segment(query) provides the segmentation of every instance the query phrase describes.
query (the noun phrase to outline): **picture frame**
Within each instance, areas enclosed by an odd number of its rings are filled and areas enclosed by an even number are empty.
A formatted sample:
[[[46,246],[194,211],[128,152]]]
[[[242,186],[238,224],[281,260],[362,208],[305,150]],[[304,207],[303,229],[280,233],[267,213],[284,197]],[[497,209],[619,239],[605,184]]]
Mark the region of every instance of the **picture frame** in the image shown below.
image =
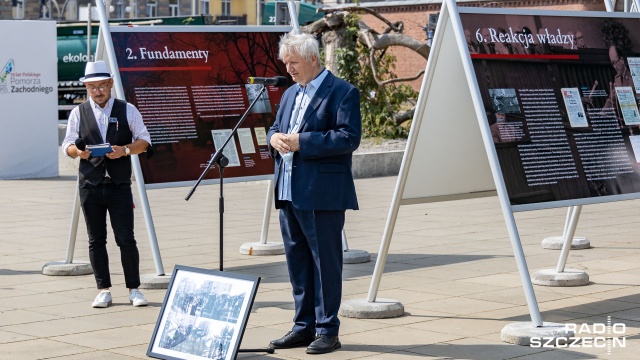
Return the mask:
[[[259,284],[260,278],[248,275],[176,265],[173,271],[156,325],[147,352],[147,356],[166,360],[183,359],[203,359],[234,360],[237,355]]]

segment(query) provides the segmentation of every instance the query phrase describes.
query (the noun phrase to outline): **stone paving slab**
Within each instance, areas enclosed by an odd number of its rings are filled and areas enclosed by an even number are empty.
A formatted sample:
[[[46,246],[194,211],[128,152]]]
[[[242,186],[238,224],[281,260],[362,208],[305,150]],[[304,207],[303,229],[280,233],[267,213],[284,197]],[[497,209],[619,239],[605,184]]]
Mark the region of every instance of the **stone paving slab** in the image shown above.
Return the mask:
[[[571,252],[566,266],[588,272],[592,280],[588,286],[571,288],[534,287],[544,321],[593,324],[608,319],[626,324],[626,347],[612,349],[612,355],[599,348],[532,348],[501,343],[500,331],[505,324],[531,320],[497,197],[401,206],[378,297],[396,299],[405,305],[405,316],[392,319],[342,319],[342,349],[323,358],[338,359],[636,359],[640,345],[640,246],[637,229],[640,201],[631,201],[585,206],[576,235],[589,237],[593,248]],[[76,180],[72,163],[63,163],[59,178],[0,181],[0,359],[144,359],[165,295],[165,290],[144,290],[150,304],[146,309],[129,306],[111,229],[108,246],[111,257],[114,305],[104,310],[89,307],[96,292],[93,276],[51,277],[40,274],[45,262],[63,260],[66,254]],[[290,329],[293,308],[284,255],[250,256],[238,253],[242,243],[259,241],[267,182],[225,183],[224,270],[262,277],[242,345],[243,349],[263,347]],[[165,273],[170,275],[175,264],[210,269],[219,269],[218,186],[201,186],[188,203],[184,199],[188,188],[147,190]],[[369,251],[373,257],[370,263],[344,265],[344,300],[367,298],[395,183],[396,177],[362,178],[356,181],[361,210],[348,212],[345,228],[350,248]],[[560,252],[541,248],[543,237],[561,235],[567,209],[550,209],[515,214],[530,272],[555,267]],[[135,210],[136,234],[140,249],[142,274],[156,274],[142,211]],[[238,359],[310,359],[303,349],[279,350],[274,354],[240,353]],[[84,221],[80,220],[74,259],[88,261]],[[275,209],[270,216],[268,242],[281,242]]]

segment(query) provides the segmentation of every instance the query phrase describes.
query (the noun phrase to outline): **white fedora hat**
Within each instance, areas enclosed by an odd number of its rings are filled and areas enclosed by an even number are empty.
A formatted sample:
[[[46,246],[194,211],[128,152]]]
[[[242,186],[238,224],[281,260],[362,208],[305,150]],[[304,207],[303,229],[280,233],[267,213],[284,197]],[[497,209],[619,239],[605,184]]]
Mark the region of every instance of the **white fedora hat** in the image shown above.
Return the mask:
[[[104,80],[112,78],[112,74],[110,73],[107,65],[104,61],[100,60],[101,61],[89,62],[86,65],[85,72],[85,76],[79,79],[79,81],[84,83],[87,82],[91,82]]]

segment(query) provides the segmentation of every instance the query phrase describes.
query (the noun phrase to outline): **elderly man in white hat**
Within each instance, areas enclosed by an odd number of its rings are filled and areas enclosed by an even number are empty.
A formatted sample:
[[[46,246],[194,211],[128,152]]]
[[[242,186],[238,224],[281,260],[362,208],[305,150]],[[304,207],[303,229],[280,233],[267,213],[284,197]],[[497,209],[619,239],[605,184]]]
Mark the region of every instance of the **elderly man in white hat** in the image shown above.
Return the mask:
[[[129,301],[134,306],[146,306],[148,302],[140,291],[139,254],[134,234],[133,198],[131,188],[131,163],[129,155],[145,152],[151,144],[150,135],[143,122],[141,114],[132,104],[113,98],[111,92],[114,81],[105,61],[87,62],[84,77],[80,78],[87,89],[90,99],[72,110],[68,122],[66,136],[62,145],[62,151],[71,158],[80,157],[78,182],[81,205],[85,218],[89,240],[89,255],[99,293],[91,305],[96,308],[104,308],[112,303],[109,261],[106,244],[107,238],[107,224],[106,217],[108,211],[116,243],[119,248],[126,286],[129,290]],[[93,156],[86,145],[111,143],[111,151],[102,156]]]

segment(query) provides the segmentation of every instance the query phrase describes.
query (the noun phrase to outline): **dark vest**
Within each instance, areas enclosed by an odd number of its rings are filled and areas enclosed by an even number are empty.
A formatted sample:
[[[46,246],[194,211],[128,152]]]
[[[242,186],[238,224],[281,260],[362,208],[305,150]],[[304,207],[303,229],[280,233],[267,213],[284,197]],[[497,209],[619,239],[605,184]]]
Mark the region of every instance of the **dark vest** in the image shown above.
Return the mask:
[[[79,166],[79,186],[83,188],[87,184],[96,185],[100,183],[105,176],[105,169],[112,180],[117,184],[131,184],[131,177],[132,171],[131,164],[131,160],[128,156],[124,156],[117,159],[110,159],[105,156],[103,157],[89,157],[89,159],[81,159]],[[131,143],[133,137],[128,124],[126,107],[127,103],[119,99],[115,99],[110,117],[117,118],[117,123],[109,121],[105,141],[113,145],[123,146]],[[79,135],[87,145],[93,145],[103,143],[99,128],[91,107],[90,100],[79,106],[80,114]]]

